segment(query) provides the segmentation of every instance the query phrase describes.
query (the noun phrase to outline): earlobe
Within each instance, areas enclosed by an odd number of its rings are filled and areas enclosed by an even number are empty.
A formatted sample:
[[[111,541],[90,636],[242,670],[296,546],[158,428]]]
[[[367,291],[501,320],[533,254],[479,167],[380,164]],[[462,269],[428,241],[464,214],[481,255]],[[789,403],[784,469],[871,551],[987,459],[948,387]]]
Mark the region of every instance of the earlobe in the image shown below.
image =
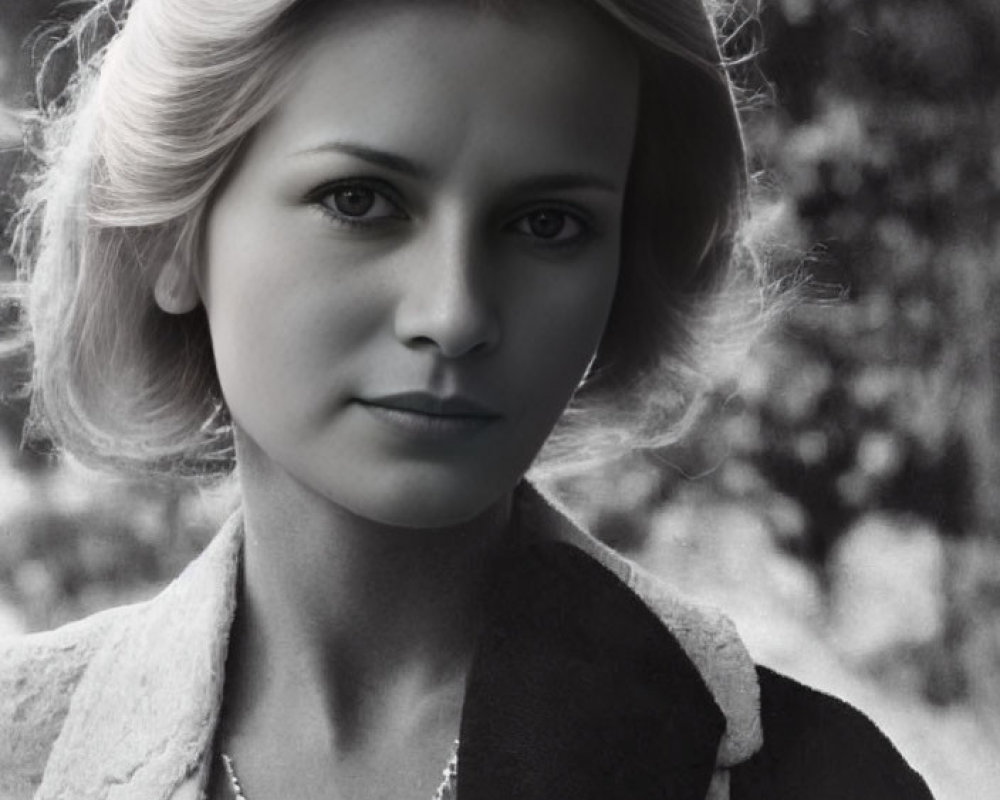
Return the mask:
[[[195,309],[201,300],[192,271],[187,266],[175,259],[171,259],[162,267],[154,286],[154,298],[160,309],[169,314],[185,314]]]

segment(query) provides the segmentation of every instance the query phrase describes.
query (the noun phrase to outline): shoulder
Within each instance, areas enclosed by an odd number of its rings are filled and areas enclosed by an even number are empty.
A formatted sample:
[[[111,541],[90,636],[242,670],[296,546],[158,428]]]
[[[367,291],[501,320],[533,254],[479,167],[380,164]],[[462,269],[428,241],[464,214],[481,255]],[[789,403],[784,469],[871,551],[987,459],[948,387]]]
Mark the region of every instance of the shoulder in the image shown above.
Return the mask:
[[[93,656],[110,631],[131,611],[127,607],[101,613],[52,631],[0,639],[0,796],[7,798],[30,797],[41,779],[50,750],[61,729],[77,686]]]
[[[806,797],[816,800],[840,800],[845,797],[863,797],[870,800],[930,800],[931,795],[925,783],[875,725],[863,714],[848,704],[760,666],[758,672],[761,694],[761,717],[764,734],[764,747],[754,757],[732,772],[733,800],[779,800]]]

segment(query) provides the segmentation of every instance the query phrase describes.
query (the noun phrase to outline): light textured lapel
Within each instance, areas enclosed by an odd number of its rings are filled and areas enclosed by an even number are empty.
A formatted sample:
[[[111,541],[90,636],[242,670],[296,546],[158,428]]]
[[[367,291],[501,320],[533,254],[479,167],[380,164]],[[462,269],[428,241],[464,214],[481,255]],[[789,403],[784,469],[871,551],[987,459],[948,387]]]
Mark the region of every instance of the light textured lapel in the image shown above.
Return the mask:
[[[209,752],[221,699],[226,651],[235,602],[242,528],[238,515],[229,520],[203,554],[154,600],[124,610],[120,624],[111,629],[79,682],[61,732],[53,747],[36,800],[168,800],[183,785],[190,794],[191,776],[197,777],[205,754]]]

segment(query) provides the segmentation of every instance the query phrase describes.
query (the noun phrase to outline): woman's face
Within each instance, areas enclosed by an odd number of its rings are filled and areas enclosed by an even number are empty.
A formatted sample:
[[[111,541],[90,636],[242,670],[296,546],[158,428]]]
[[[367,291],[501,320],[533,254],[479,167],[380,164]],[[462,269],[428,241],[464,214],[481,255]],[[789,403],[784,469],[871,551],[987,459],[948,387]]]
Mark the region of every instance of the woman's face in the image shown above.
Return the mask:
[[[356,514],[387,524],[422,527],[464,522],[485,510],[511,489],[533,460],[581,379],[605,326],[619,267],[621,213],[637,112],[638,66],[626,44],[588,12],[563,1],[525,5],[525,14],[484,12],[453,3],[382,2],[338,8],[303,48],[291,88],[253,137],[209,212],[206,259],[201,282],[221,385],[244,447],[239,456]]]

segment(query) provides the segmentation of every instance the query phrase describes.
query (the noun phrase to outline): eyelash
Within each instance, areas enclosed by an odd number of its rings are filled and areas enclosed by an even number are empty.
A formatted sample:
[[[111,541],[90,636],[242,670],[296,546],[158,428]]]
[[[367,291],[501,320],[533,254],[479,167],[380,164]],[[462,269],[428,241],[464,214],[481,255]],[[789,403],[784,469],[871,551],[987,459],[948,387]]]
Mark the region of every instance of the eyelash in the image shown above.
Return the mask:
[[[526,223],[530,225],[529,219],[534,215],[542,213],[555,214],[574,224],[579,228],[579,232],[567,239],[552,239],[523,232],[515,231],[521,235],[533,240],[534,245],[552,250],[576,247],[591,239],[597,232],[590,216],[579,211],[565,208],[555,203],[538,205],[521,213],[503,227],[507,230],[514,229],[519,223]],[[562,233],[561,229],[557,234]]]
[[[390,186],[379,180],[371,179],[346,179],[323,185],[311,193],[309,199],[329,220],[338,225],[358,229],[369,229],[390,220],[404,220],[410,218],[402,209],[397,194]],[[331,198],[338,192],[348,191],[352,189],[359,189],[374,194],[374,203],[381,201],[391,207],[392,213],[368,219],[358,216],[351,216],[336,209]],[[367,213],[370,208],[362,212]]]
[[[392,220],[406,220],[410,217],[403,211],[396,191],[389,185],[379,179],[344,179],[323,185],[309,194],[309,199],[327,219],[337,225],[355,229],[371,229]],[[509,230],[530,239],[538,246],[553,250],[578,246],[593,237],[597,231],[589,215],[575,209],[567,209],[556,203],[540,204],[520,213],[504,225],[504,230]],[[372,218],[348,215],[336,209],[331,198],[338,192],[348,191],[352,189],[361,189],[374,195],[373,203],[385,202],[392,212]],[[518,224],[527,222],[531,216],[540,213],[556,214],[580,228],[578,233],[567,239],[549,240],[542,236],[538,236],[514,230]],[[370,207],[361,213],[368,213]]]

